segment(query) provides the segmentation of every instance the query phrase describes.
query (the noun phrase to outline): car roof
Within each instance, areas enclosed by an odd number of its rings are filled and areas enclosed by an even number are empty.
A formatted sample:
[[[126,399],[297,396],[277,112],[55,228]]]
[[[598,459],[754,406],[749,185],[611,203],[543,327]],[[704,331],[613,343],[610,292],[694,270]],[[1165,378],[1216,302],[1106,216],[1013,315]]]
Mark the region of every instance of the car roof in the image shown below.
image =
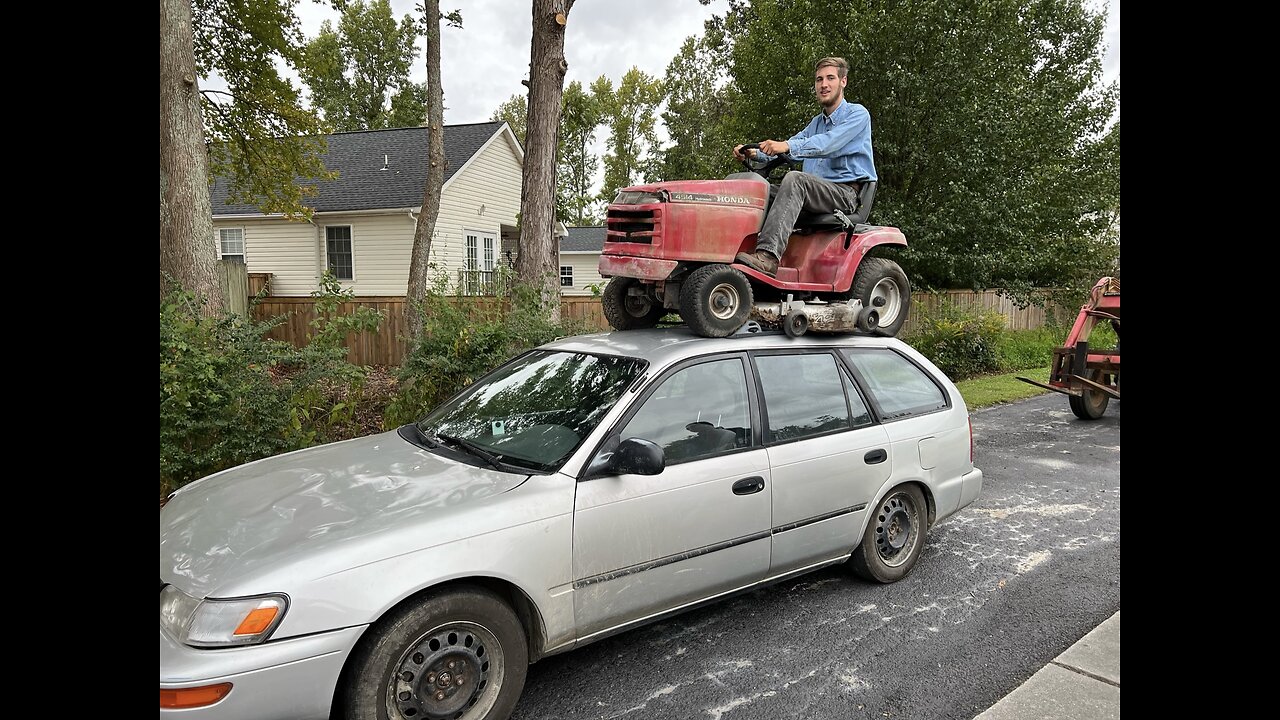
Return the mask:
[[[779,331],[767,331],[721,338],[706,338],[695,335],[689,328],[682,326],[670,328],[618,331],[582,335],[565,338],[543,345],[542,349],[614,355],[643,358],[657,368],[689,358],[716,353],[755,350],[784,350],[811,347],[879,347],[906,348],[906,344],[894,338],[847,334],[807,334],[798,338],[792,338]]]

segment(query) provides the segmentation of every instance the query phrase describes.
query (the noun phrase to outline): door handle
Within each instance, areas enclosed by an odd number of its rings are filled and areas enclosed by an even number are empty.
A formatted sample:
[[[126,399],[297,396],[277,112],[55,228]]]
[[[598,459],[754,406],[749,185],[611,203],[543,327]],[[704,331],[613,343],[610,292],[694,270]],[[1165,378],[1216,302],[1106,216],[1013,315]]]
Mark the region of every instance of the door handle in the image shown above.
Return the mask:
[[[747,495],[756,493],[762,491],[766,485],[763,477],[757,476],[737,480],[732,487],[734,495]]]
[[[864,462],[867,464],[877,464],[883,462],[887,459],[887,452],[883,449],[878,449],[868,452],[864,456]]]

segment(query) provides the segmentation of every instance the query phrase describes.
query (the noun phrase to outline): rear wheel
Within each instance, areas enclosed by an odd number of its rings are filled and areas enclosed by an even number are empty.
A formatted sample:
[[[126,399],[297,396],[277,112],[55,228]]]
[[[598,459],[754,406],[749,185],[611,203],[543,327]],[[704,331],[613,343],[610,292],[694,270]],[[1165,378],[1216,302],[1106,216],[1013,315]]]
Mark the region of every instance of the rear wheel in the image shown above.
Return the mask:
[[[745,275],[725,264],[714,264],[701,267],[693,271],[680,287],[680,314],[694,333],[706,337],[724,337],[734,332],[745,323],[748,318],[754,301],[751,287]]]
[[[512,609],[492,592],[473,587],[461,587],[431,597],[418,604],[401,608],[370,628],[352,655],[346,677],[342,706],[347,720],[503,720],[510,715],[522,691],[529,661],[524,630]]]
[[[927,530],[928,515],[926,502],[922,492],[916,485],[902,485],[889,492],[873,510],[863,537],[851,560],[853,571],[862,578],[882,583],[890,583],[902,579],[912,570],[922,550]]]
[[[654,327],[667,311],[637,279],[625,277],[614,277],[607,283],[602,296],[602,309],[610,325],[617,330],[641,329]],[[642,294],[631,294],[631,288],[639,288],[646,291]]]
[[[896,262],[882,258],[867,257],[862,260],[854,276],[850,291],[854,297],[860,299],[863,305],[876,311],[879,316],[878,326],[873,330],[873,334],[883,336],[896,336],[907,319],[910,306],[910,285],[905,273]]]
[[[1086,388],[1081,396],[1068,396],[1071,409],[1076,416],[1083,420],[1097,420],[1103,416],[1108,406],[1110,397],[1103,392],[1090,388]],[[1089,379],[1100,384],[1107,384],[1107,376],[1099,369],[1094,369],[1085,376]]]

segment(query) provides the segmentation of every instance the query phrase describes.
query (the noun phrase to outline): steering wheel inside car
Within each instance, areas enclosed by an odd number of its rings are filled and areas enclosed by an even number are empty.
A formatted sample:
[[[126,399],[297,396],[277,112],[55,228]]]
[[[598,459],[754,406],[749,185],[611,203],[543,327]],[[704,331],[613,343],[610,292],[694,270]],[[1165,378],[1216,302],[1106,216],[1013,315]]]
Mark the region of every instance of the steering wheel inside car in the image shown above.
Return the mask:
[[[784,165],[801,164],[800,160],[787,153],[782,153],[767,161],[759,159],[750,151],[759,149],[759,143],[743,144],[738,150],[744,157],[743,164],[748,171],[754,172],[767,179],[774,168]]]

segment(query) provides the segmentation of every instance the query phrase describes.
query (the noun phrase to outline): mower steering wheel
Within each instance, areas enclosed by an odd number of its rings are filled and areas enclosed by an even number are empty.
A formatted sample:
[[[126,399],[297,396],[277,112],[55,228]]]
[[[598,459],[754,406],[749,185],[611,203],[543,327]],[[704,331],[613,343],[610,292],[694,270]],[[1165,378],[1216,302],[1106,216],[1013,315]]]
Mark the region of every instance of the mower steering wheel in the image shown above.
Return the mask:
[[[784,165],[798,164],[802,162],[788,153],[782,153],[767,161],[757,160],[750,150],[759,150],[759,143],[743,144],[738,150],[744,157],[743,164],[748,171],[754,172],[767,179],[774,168]]]

